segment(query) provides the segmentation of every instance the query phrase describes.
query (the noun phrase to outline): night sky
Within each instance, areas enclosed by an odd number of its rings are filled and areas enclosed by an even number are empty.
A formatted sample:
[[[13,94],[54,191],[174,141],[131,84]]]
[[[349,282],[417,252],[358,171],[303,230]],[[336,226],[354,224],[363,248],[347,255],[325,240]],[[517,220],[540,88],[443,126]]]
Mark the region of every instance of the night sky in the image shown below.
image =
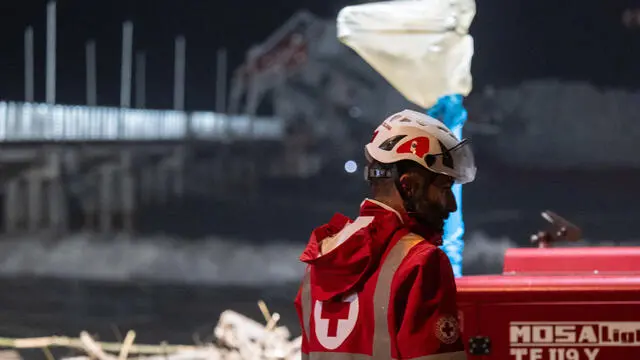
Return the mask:
[[[147,106],[151,108],[168,108],[172,107],[173,57],[173,37],[183,33],[187,39],[187,84],[186,107],[191,110],[213,109],[215,96],[215,61],[217,48],[226,47],[229,52],[229,72],[240,64],[248,47],[265,39],[298,9],[305,8],[322,17],[335,18],[338,10],[349,2],[345,0],[281,0],[277,1],[243,0],[58,0],[58,55],[57,102],[83,104],[85,100],[85,41],[93,37],[97,42],[98,68],[98,101],[100,105],[117,105],[119,101],[121,23],[128,18],[134,22],[134,48],[147,52]],[[640,88],[640,29],[629,30],[622,25],[621,19],[624,8],[640,7],[640,0],[480,0],[472,31],[476,44],[476,54],[473,60],[473,71],[476,90],[488,84],[507,85],[534,78],[557,78],[589,81],[599,86]],[[24,100],[24,53],[23,46],[25,26],[32,24],[35,29],[36,63],[36,101],[44,101],[46,0],[1,1],[0,10],[3,15],[0,27],[3,40],[0,55],[0,98],[18,101]]]

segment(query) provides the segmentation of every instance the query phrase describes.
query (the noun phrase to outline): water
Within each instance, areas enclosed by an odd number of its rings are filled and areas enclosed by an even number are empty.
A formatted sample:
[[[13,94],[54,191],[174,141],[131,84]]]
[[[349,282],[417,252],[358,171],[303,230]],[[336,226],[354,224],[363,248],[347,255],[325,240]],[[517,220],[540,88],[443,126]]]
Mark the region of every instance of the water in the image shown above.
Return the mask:
[[[167,237],[156,237],[132,238],[128,236],[120,236],[104,238],[82,233],[56,242],[35,238],[15,238],[0,242],[0,274],[7,276],[43,276],[63,278],[116,281],[148,281],[190,284],[249,286],[262,287],[297,281],[304,267],[298,260],[305,243],[271,242],[260,245],[232,239],[208,238],[196,241],[184,241],[180,239]]]

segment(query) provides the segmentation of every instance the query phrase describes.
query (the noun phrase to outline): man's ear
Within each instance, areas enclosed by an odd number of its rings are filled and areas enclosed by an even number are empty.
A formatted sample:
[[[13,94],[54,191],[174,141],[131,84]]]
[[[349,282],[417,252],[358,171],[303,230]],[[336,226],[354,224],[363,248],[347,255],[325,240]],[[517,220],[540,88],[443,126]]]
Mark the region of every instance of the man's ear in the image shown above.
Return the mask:
[[[410,171],[400,176],[399,181],[401,189],[405,195],[405,196],[410,197],[418,192],[418,189],[421,185],[419,176],[415,173]]]

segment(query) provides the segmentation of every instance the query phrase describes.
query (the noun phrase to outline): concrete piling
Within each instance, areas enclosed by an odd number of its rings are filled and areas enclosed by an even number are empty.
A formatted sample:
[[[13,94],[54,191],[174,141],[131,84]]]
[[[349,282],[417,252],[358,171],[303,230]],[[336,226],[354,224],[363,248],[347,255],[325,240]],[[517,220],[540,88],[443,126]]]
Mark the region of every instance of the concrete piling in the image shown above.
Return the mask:
[[[134,233],[135,229],[135,219],[140,201],[144,204],[162,204],[172,198],[184,196],[184,173],[185,150],[180,147],[167,149],[159,159],[147,156],[143,150],[115,148],[105,151],[88,151],[84,148],[44,148],[37,159],[20,170],[4,177],[1,189],[4,193],[4,232],[9,234],[34,233],[45,231],[61,234],[69,230],[69,204],[73,200],[79,204],[83,215],[83,230],[108,234],[116,232]]]

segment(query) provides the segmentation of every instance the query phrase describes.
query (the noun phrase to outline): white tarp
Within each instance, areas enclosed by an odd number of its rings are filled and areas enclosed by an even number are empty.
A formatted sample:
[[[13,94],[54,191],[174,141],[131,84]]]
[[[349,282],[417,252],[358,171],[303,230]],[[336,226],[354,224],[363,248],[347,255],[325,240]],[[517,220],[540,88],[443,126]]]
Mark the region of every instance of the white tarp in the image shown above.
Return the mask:
[[[470,68],[473,51],[473,39],[468,33],[469,27],[475,14],[475,0],[397,0],[349,6],[342,9],[337,17],[338,39],[355,51],[410,101],[422,107],[427,108],[435,104],[438,98],[444,95],[457,94],[468,95],[472,87],[472,81]]]

